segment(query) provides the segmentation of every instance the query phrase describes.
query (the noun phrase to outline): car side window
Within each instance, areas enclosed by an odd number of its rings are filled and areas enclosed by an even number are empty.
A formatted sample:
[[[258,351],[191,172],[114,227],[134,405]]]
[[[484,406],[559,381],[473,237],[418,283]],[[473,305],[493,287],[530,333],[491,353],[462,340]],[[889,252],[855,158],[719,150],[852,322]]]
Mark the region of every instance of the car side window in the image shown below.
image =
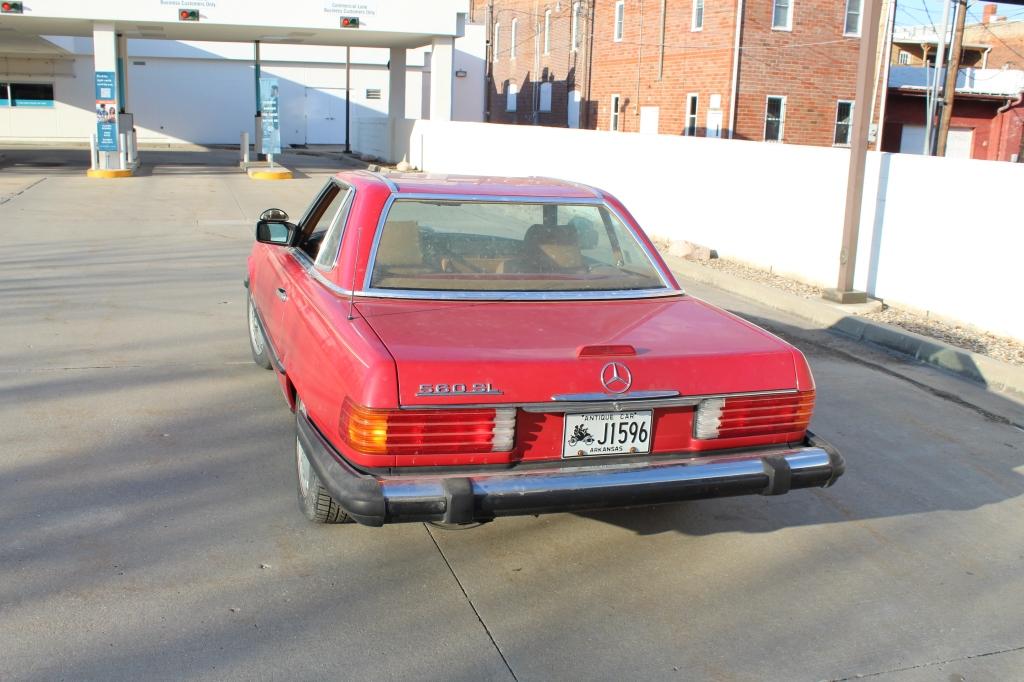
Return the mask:
[[[322,194],[306,216],[300,227],[303,237],[298,247],[308,255],[310,259],[315,261],[318,257],[321,245],[326,235],[328,227],[332,224],[342,203],[345,191],[333,181]]]
[[[331,208],[334,212],[316,258],[315,265],[319,268],[327,270],[332,268],[337,260],[340,242],[345,228],[347,200],[352,192],[351,188],[342,188],[335,197],[332,204],[336,209]]]

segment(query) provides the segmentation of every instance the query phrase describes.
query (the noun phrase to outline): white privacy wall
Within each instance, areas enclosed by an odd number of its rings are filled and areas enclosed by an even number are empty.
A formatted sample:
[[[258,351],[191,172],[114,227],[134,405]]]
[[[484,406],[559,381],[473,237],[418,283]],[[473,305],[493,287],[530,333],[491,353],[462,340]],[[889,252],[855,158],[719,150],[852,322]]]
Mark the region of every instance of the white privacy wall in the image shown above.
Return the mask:
[[[407,139],[409,162],[430,172],[555,176],[599,186],[620,198],[649,234],[709,246],[721,254],[825,286],[836,286],[849,152],[845,149],[553,128],[420,120],[402,122],[398,137]],[[868,161],[856,284],[874,296],[1024,340],[1024,308],[1017,300],[1024,279],[1019,273],[1024,241],[1019,197],[1024,188],[1024,165],[871,152]]]

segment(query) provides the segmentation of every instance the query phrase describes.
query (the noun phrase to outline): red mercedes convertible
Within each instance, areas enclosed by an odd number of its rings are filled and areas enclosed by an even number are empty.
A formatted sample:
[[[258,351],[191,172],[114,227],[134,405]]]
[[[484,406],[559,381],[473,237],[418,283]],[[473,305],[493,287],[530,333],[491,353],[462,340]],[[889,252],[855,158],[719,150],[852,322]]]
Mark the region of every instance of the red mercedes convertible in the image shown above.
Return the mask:
[[[600,189],[552,179],[447,176],[350,171],[334,175],[295,224],[280,209],[268,209],[258,222],[247,274],[249,339],[255,363],[274,371],[296,418],[295,457],[300,504],[311,521],[374,524],[410,521],[469,523],[510,515],[634,506],[740,494],[780,495],[792,489],[831,485],[844,471],[843,459],[830,445],[808,431],[815,399],[814,381],[800,351],[760,328],[684,293],[624,205]]]

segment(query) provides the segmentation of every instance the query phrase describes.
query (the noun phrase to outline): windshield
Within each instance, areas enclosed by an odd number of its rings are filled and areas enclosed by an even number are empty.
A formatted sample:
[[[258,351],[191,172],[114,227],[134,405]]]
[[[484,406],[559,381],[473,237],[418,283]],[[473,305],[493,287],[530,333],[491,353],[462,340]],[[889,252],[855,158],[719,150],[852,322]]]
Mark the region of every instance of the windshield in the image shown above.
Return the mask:
[[[379,238],[370,281],[370,288],[443,291],[582,292],[663,289],[667,286],[634,235],[606,206],[599,204],[504,202],[400,199],[393,202]]]

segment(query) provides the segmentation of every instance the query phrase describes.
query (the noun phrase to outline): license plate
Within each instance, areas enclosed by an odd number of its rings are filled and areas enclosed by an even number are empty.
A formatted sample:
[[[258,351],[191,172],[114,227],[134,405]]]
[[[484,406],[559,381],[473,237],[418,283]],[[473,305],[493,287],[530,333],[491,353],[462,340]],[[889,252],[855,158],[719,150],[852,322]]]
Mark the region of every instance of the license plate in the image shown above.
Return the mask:
[[[652,436],[652,411],[647,411],[565,414],[562,458],[649,453]]]

